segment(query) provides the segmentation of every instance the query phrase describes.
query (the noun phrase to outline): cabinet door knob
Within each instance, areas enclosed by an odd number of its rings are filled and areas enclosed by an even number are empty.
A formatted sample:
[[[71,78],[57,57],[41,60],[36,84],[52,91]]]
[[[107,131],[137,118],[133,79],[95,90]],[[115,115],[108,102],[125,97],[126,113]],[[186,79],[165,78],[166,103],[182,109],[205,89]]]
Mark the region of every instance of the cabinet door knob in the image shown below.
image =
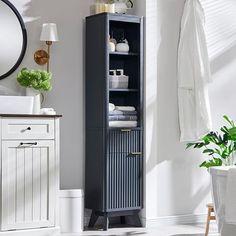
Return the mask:
[[[129,154],[134,155],[142,155],[142,152],[132,152]]]
[[[31,127],[27,127],[26,131],[27,130],[31,130]]]

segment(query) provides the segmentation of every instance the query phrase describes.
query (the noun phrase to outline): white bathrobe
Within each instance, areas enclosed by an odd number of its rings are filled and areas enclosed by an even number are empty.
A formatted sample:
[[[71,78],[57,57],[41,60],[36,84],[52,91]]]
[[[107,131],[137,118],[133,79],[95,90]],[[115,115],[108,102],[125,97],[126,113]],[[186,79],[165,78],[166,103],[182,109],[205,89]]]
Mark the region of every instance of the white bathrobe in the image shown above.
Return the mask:
[[[186,0],[182,18],[178,54],[178,89],[179,109],[180,137],[180,141],[195,141],[211,130],[212,126],[207,85],[211,80],[210,68],[208,56],[207,47],[204,29],[205,18],[204,17],[204,12],[199,0]]]

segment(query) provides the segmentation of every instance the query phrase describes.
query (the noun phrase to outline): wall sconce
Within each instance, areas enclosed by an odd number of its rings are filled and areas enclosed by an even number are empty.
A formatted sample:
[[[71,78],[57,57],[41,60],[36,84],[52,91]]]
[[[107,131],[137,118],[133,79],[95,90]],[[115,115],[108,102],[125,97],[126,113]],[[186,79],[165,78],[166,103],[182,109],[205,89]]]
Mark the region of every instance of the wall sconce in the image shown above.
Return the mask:
[[[37,64],[42,65],[47,64],[47,71],[49,72],[50,51],[50,47],[52,44],[52,42],[56,42],[59,41],[57,31],[57,27],[55,23],[46,23],[42,25],[42,29],[40,39],[40,41],[45,41],[47,45],[47,52],[44,50],[40,50],[36,51],[34,55],[34,59]]]

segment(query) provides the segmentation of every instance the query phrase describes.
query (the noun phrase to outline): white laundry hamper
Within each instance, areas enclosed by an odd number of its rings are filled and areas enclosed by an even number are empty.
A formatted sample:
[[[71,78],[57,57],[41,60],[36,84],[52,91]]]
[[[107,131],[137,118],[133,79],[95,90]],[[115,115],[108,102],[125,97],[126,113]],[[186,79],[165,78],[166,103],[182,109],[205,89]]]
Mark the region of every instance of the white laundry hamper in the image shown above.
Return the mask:
[[[218,228],[219,232],[221,232],[221,236],[232,236],[236,235],[236,225],[230,225],[225,223],[225,211],[226,191],[228,173],[229,169],[233,167],[231,166],[223,166],[219,167],[214,167],[210,168],[211,179],[212,181],[212,192],[215,211]]]
[[[84,227],[84,197],[83,190],[81,189],[72,189],[70,190],[60,190],[60,222],[61,232],[64,233],[75,233],[82,232]]]

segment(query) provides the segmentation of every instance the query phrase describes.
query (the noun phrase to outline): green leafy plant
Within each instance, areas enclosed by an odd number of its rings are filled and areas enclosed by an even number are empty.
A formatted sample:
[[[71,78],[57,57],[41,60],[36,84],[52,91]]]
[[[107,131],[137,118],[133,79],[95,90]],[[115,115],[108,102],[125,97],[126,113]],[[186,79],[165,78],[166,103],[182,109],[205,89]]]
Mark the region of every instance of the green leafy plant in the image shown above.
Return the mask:
[[[46,71],[42,70],[30,70],[26,68],[23,68],[17,75],[17,80],[20,85],[27,88],[32,88],[36,90],[45,91],[50,91],[52,88],[50,81],[52,77],[52,74]]]
[[[220,128],[220,132],[216,131],[216,132],[213,131],[209,133],[202,137],[200,141],[196,142],[187,143],[186,149],[191,148],[202,149],[202,153],[207,154],[209,158],[209,159],[200,164],[200,167],[204,167],[207,168],[215,166],[219,166],[226,165],[227,162],[232,156],[236,150],[236,127],[234,122],[228,116],[224,115],[223,117],[227,123],[227,127],[226,125]]]

